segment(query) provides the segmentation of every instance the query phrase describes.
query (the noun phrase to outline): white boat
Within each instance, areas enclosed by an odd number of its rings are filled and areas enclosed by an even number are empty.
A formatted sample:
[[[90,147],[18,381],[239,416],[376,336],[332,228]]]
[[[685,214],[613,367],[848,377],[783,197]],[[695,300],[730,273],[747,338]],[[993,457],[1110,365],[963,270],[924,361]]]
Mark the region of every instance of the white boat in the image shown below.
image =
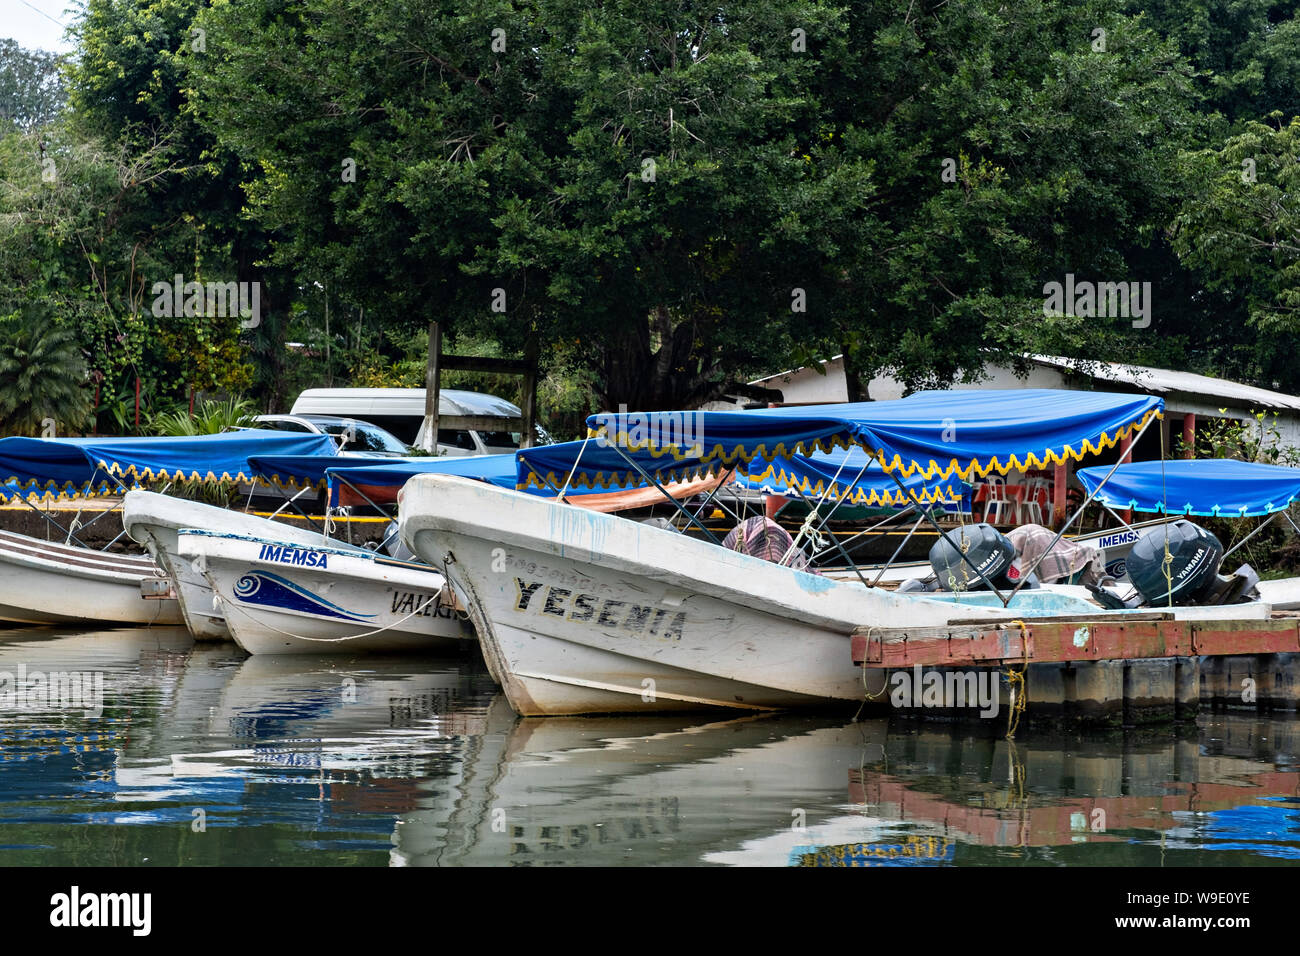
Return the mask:
[[[337,448],[329,436],[243,430],[222,434],[180,437],[39,439],[16,436],[0,439],[0,454],[5,470],[0,476],[0,501],[57,499],[99,495],[141,480],[204,482],[239,481],[252,477],[249,455],[300,455],[333,456]],[[161,568],[152,557],[122,557],[65,545],[55,545],[21,535],[10,535],[0,546],[0,614],[18,623],[107,623],[182,624],[183,615],[170,583],[171,569]]]
[[[429,566],[394,560],[368,551],[329,546],[298,546],[279,539],[182,528],[177,535],[176,554],[206,579],[236,643],[251,654],[288,654],[446,652],[473,639],[441,574]]]
[[[150,557],[114,554],[71,545],[58,544],[7,531],[0,531],[0,621],[28,625],[69,624],[138,624],[175,626],[183,623],[177,601],[167,596],[167,575]]]
[[[124,496],[122,505],[123,525],[127,535],[146,548],[171,579],[185,624],[196,640],[231,640],[231,635],[222,611],[216,604],[211,587],[203,575],[193,569],[189,561],[177,560],[177,533],[183,528],[256,535],[273,539],[282,544],[346,549],[350,547],[311,530],[257,516],[142,490],[131,490]]]
[[[446,475],[415,476],[402,491],[401,538],[421,559],[443,569],[474,624],[485,658],[515,710],[525,716],[647,712],[708,707],[755,710],[858,702],[883,690],[886,672],[858,668],[851,661],[850,636],[858,628],[916,629],[1048,615],[1122,616],[1086,599],[1082,588],[1022,589],[1005,608],[991,592],[897,593],[810,573],[657,528]],[[654,417],[684,413],[647,413],[641,417],[640,469],[674,477],[719,458],[726,465],[770,447],[805,448],[810,443],[870,441],[873,456],[924,469],[991,468],[1029,461],[1048,461],[1112,445],[1153,421],[1162,403],[1150,397],[1036,390],[1022,393],[922,393],[894,402],[733,413],[701,412],[702,454],[653,447]],[[1259,620],[1271,613],[1268,604],[1257,601],[1221,607],[1162,607],[1176,620]],[[608,428],[614,447],[629,437],[607,416],[592,416],[589,428]],[[584,481],[627,481],[625,469],[584,476]],[[964,446],[951,439],[956,419]]]
[[[1005,609],[964,604],[956,616],[952,602],[901,594],[799,571],[660,528],[448,476],[428,475],[414,477],[404,489],[400,524],[404,541],[424,561],[443,567],[472,620],[488,665],[519,714],[533,716],[721,707],[754,711],[854,701],[882,689],[885,673],[869,675],[870,687],[850,657],[850,635],[859,626],[872,623],[941,626],[954,617],[1008,619]],[[1040,589],[1018,594],[1013,614],[1034,607],[1059,613],[1099,610],[1078,598]]]

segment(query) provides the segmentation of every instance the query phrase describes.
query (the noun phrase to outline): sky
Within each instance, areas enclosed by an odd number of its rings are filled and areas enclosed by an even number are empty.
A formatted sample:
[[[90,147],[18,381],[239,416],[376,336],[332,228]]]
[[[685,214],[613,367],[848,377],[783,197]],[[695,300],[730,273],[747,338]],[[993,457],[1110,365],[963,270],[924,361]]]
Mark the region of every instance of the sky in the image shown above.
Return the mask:
[[[25,47],[63,53],[70,52],[73,46],[63,39],[64,27],[72,21],[74,14],[68,9],[77,4],[79,0],[0,0],[0,37],[12,38]]]

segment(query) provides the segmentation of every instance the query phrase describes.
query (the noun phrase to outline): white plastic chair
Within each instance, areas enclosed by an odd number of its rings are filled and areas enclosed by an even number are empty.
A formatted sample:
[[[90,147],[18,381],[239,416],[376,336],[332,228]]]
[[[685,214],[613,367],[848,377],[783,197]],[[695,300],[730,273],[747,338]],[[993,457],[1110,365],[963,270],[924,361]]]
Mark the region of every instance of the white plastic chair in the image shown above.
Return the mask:
[[[1014,519],[1016,512],[1016,503],[1009,498],[1007,493],[1005,479],[1000,476],[988,476],[984,482],[987,487],[986,496],[984,502],[984,522],[996,525],[1004,523],[1004,509],[1010,510]]]
[[[1050,496],[1050,483],[1047,479],[1039,477],[1029,478],[1024,487],[1024,497],[1020,505],[1020,514],[1018,518],[1018,523],[1030,523],[1045,525],[1043,509],[1040,497],[1045,491]]]

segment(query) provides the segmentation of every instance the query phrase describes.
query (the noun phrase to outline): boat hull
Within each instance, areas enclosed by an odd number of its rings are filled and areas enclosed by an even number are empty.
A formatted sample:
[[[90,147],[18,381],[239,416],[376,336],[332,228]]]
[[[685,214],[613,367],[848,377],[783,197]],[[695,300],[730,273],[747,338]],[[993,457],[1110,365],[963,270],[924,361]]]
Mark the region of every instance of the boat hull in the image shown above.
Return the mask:
[[[315,532],[256,516],[140,490],[131,490],[123,499],[123,524],[128,536],[146,548],[172,580],[184,622],[197,641],[227,641],[233,639],[222,611],[217,605],[211,586],[205,577],[177,555],[177,536],[180,529],[185,528],[257,535],[286,543],[337,548],[341,544]]]
[[[177,601],[169,598],[144,598],[141,591],[141,581],[165,579],[164,573],[150,558],[113,554],[49,542],[10,532],[0,532],[0,621],[21,625],[88,624],[177,626],[183,622]]]
[[[445,476],[415,477],[403,490],[400,524],[403,541],[425,561],[443,567],[475,626],[484,656],[515,710],[526,717],[720,708],[748,711],[853,704],[882,689],[885,674],[866,674],[851,663],[850,635],[858,625],[907,623],[918,626],[946,624],[952,605],[917,600],[801,572],[643,524]],[[961,612],[970,617],[996,616],[995,610],[970,606]]]
[[[415,653],[443,653],[461,648],[472,637],[457,609],[442,602],[444,578],[436,571],[362,552],[300,547],[248,536],[184,530],[178,533],[177,555],[203,574],[216,597],[234,641],[250,654]]]

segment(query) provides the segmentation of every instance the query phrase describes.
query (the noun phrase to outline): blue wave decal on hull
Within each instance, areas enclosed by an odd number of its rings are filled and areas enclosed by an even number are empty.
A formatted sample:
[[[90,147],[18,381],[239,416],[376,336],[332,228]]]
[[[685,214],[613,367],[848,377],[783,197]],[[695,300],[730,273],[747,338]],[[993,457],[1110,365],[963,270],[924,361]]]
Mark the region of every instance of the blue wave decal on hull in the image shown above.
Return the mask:
[[[243,603],[277,609],[295,611],[344,620],[361,622],[377,615],[351,612],[321,598],[277,574],[253,571],[242,576],[235,586],[234,593],[237,599]]]

